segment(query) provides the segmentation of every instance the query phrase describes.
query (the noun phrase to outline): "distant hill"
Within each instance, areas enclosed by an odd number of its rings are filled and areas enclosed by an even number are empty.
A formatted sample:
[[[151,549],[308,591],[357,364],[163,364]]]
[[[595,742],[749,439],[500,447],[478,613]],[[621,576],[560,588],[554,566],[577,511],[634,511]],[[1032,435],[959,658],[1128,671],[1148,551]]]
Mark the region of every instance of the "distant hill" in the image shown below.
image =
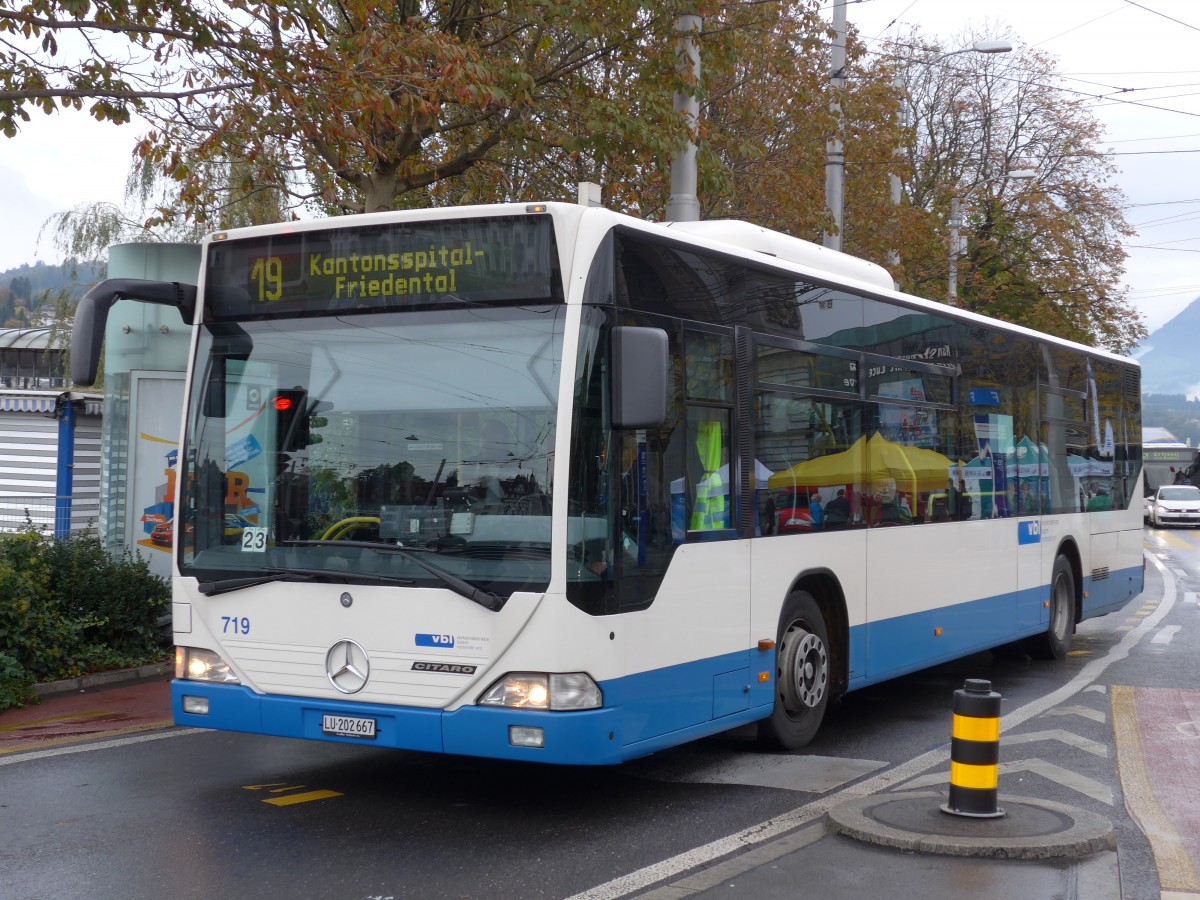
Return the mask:
[[[95,262],[80,262],[73,259],[60,264],[50,264],[39,262],[33,265],[26,264],[0,272],[0,287],[11,288],[13,280],[24,279],[28,284],[32,298],[39,298],[47,291],[55,291],[62,288],[69,288],[80,294],[99,277],[101,263]]]
[[[1137,357],[1142,367],[1142,389],[1145,394],[1185,395],[1191,397],[1200,396],[1200,359],[1197,354],[1197,348],[1200,344],[1200,298],[1196,298],[1180,313],[1150,335],[1142,345],[1144,349]]]

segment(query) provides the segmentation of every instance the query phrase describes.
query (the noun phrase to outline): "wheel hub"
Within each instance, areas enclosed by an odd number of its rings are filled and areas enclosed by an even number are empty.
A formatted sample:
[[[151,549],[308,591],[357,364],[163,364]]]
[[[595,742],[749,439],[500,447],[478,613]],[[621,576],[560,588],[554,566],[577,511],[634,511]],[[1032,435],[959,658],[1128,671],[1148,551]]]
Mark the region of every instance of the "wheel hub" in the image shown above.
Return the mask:
[[[822,702],[828,683],[828,657],[826,648],[818,636],[796,623],[789,628],[785,636],[785,655],[783,660],[781,684],[786,707],[793,711],[802,711],[815,708]]]

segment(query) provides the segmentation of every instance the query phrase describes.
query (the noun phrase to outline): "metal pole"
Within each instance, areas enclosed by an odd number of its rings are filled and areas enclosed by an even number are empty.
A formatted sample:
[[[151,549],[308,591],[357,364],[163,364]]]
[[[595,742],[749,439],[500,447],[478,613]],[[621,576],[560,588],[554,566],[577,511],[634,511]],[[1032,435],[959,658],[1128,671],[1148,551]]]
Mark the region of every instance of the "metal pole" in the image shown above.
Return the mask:
[[[899,144],[893,149],[893,158],[897,171],[889,174],[891,201],[894,207],[900,207],[902,200],[902,187],[901,178],[898,173],[903,164],[904,146]],[[898,74],[893,81],[893,86],[897,88],[901,95],[901,102],[899,118],[901,128],[908,128],[908,107],[905,77]],[[887,260],[890,265],[897,266],[901,260],[898,249],[890,249],[887,255]]]
[[[699,104],[697,95],[700,73],[700,57],[695,38],[703,23],[699,15],[682,14],[677,20],[676,29],[679,35],[676,47],[678,61],[684,81],[694,86],[692,91],[682,90],[674,94],[674,111],[683,115],[690,133],[695,133],[699,119]],[[699,221],[700,207],[697,194],[698,177],[695,142],[690,137],[685,146],[675,154],[671,167],[671,194],[667,203],[665,215],[668,221]]]
[[[824,232],[823,246],[839,251],[842,249],[842,239],[844,216],[844,146],[840,137],[841,123],[840,97],[845,87],[846,43],[847,24],[846,9],[846,0],[836,0],[833,10],[833,28],[835,35],[831,49],[831,112],[835,121],[834,134],[827,143],[826,188],[826,200],[833,222],[833,230]]]
[[[951,209],[949,223],[950,240],[948,278],[948,302],[953,306],[957,300],[957,263],[960,242],[959,231],[962,223],[960,198],[956,196],[951,199]]]
[[[57,412],[59,420],[56,477],[55,538],[59,540],[69,539],[70,531],[73,485],[73,469],[75,434],[75,403],[68,395],[59,399]]]

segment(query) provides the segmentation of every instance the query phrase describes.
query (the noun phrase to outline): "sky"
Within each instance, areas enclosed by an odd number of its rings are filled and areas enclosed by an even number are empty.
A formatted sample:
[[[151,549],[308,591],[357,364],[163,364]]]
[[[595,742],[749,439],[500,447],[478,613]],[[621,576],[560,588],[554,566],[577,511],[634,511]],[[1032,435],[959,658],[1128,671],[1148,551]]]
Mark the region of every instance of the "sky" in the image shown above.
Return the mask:
[[[1008,0],[994,5],[976,0],[847,0],[847,18],[871,48],[882,38],[906,33],[913,24],[948,50],[960,48],[962,36],[1008,37],[1017,48],[1027,44],[1056,56],[1063,88],[1084,94],[1105,131],[1105,144],[1120,171],[1115,180],[1128,200],[1126,219],[1139,230],[1127,243],[1126,283],[1129,301],[1140,310],[1151,333],[1200,296],[1200,3],[1195,0]],[[48,116],[36,111],[17,137],[0,141],[0,271],[33,261],[59,262],[62,256],[42,229],[48,217],[83,203],[105,201],[121,204],[133,148],[143,132],[136,123],[119,126],[91,121],[84,113],[60,112]]]
[[[972,0],[847,0],[847,19],[870,48],[878,48],[880,39],[903,36],[914,25],[949,52],[969,46],[972,39],[1008,38],[1017,50],[1032,46],[1057,58],[1061,87],[1087,99],[1088,107],[1104,129],[1103,144],[1119,171],[1113,181],[1127,197],[1126,219],[1139,232],[1125,242],[1127,300],[1140,311],[1151,333],[1166,323],[1200,295],[1200,3],[1195,0],[1007,0],[995,4]]]

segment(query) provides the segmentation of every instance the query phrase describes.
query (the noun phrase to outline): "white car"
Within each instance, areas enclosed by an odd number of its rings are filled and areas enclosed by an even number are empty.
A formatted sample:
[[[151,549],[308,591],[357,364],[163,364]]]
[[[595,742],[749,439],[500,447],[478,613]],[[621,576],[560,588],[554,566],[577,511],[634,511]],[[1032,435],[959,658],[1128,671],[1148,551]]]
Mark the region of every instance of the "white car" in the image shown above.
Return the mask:
[[[1159,487],[1148,500],[1147,518],[1151,527],[1165,527],[1171,525],[1187,525],[1200,526],[1200,488],[1192,485],[1171,485]]]

